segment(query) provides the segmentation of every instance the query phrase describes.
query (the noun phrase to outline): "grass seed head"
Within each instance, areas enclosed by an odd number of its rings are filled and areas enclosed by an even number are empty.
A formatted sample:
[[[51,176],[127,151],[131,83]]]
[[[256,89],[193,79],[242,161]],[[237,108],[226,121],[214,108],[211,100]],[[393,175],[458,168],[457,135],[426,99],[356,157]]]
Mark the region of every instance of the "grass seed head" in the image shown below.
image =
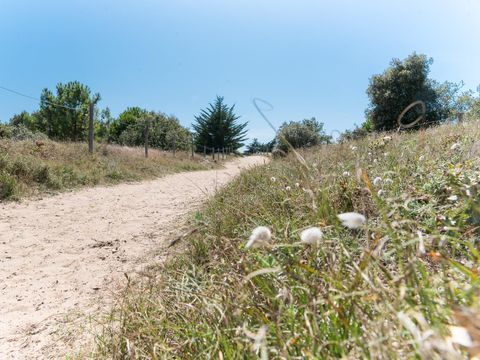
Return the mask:
[[[351,229],[356,229],[362,226],[366,221],[366,219],[364,215],[354,212],[346,212],[348,213],[344,213],[337,215],[338,219],[342,222],[342,225]]]
[[[311,227],[302,231],[300,237],[302,243],[305,244],[315,245],[319,245],[321,240],[323,237],[323,233],[320,228],[316,227]]]
[[[260,247],[266,245],[271,239],[271,232],[269,228],[264,226],[259,226],[254,229],[246,245],[246,248],[251,248]]]

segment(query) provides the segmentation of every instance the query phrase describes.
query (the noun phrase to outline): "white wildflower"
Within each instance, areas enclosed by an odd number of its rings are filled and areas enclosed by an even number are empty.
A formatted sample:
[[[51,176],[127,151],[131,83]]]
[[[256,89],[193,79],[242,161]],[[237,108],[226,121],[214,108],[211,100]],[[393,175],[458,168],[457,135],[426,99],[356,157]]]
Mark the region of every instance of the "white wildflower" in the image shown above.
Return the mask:
[[[277,179],[276,178],[272,176],[270,180],[273,182],[276,182]]]
[[[383,137],[383,140],[388,141],[392,140],[392,137],[387,135],[388,136]]]
[[[378,162],[378,159],[374,159],[373,162],[376,163]]]
[[[320,228],[316,227],[311,227],[302,231],[300,237],[301,238],[301,242],[305,244],[315,245],[319,245],[321,240],[323,236],[323,233]]]
[[[466,194],[468,197],[472,197],[472,195],[470,189],[466,189]]]
[[[351,146],[351,150],[354,151],[358,150],[357,149],[357,147],[355,146]]]
[[[372,156],[372,153],[370,152],[368,152],[368,156]]]
[[[380,177],[376,177],[373,181],[373,185],[376,186],[377,186],[382,182],[382,178]]]
[[[380,198],[381,197],[385,194],[384,190],[380,189],[381,190],[378,190],[377,194]]]
[[[291,187],[290,186],[286,186],[285,189],[287,191],[291,191]]]
[[[425,156],[423,155],[422,154],[419,158],[419,161],[424,161],[425,160]]]
[[[459,149],[461,146],[459,143],[454,143],[450,148],[450,150],[453,150],[451,151]]]
[[[366,219],[364,215],[354,212],[347,212],[349,213],[344,213],[337,215],[338,219],[342,222],[342,225],[349,228],[354,229],[361,227],[366,221]]]
[[[386,157],[390,154],[387,152],[386,151],[383,155],[385,156],[383,157]]]
[[[298,183],[295,183],[295,187],[299,188],[300,187],[300,183],[296,182]]]
[[[456,195],[452,195],[448,197],[447,200],[454,202],[458,201],[458,196]]]
[[[349,177],[350,175],[351,174],[347,171],[343,172],[343,174],[344,177]]]
[[[389,185],[393,183],[393,180],[389,178],[386,178],[384,181],[385,184]]]
[[[467,347],[472,347],[473,343],[471,338],[466,328],[457,326],[449,326],[450,334],[452,335],[447,339],[449,340],[453,343],[454,343]]]
[[[260,247],[266,245],[271,239],[271,232],[269,228],[264,226],[259,226],[254,229],[246,245],[246,248],[255,247]]]

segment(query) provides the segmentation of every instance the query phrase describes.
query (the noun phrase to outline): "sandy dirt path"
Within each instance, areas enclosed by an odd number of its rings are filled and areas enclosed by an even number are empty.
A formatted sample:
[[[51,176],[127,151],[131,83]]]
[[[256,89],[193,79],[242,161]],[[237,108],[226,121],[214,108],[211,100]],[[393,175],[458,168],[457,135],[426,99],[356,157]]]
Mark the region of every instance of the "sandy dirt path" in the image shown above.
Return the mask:
[[[95,307],[111,296],[115,282],[153,259],[148,254],[153,254],[181,231],[178,225],[185,221],[186,215],[197,208],[220,186],[228,182],[244,168],[264,163],[265,159],[261,157],[250,157],[228,162],[224,169],[177,174],[151,181],[106,187],[96,187],[25,202],[0,204],[0,359],[39,359],[60,357],[66,348],[58,339],[65,335],[63,330],[77,312],[79,319],[95,312]]]

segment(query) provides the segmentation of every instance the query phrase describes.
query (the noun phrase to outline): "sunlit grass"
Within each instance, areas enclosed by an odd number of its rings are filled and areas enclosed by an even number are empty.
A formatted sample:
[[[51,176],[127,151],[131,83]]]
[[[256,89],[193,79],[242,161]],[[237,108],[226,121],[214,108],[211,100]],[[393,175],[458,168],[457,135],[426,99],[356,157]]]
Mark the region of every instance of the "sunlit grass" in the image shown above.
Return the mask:
[[[129,284],[124,297],[112,312],[110,321],[98,339],[97,356],[120,358],[303,358],[462,358],[461,351],[475,352],[474,348],[463,348],[450,337],[451,325],[475,328],[476,315],[479,308],[478,297],[480,256],[478,249],[480,218],[478,189],[480,178],[480,122],[449,125],[412,133],[381,135],[350,144],[330,145],[302,152],[306,167],[293,155],[244,173],[217,195],[200,214],[195,215],[200,231],[186,239],[189,247],[184,254],[151,271],[149,277]],[[470,330],[471,341],[479,341],[479,335]]]

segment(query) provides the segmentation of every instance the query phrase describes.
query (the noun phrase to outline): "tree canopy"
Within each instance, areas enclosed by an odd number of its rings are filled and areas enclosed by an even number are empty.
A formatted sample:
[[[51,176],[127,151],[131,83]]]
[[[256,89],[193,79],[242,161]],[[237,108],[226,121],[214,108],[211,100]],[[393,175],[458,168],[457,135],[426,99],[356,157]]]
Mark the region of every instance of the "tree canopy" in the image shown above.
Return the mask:
[[[294,148],[304,148],[331,142],[331,136],[326,135],[323,129],[324,124],[318,121],[313,117],[310,119],[305,119],[300,122],[292,121],[283,123],[278,132],[277,139],[277,148],[283,151],[288,152],[290,145]]]
[[[192,126],[196,134],[196,143],[197,147],[202,148],[206,146],[210,148],[224,148],[228,147],[236,150],[243,146],[246,138],[246,127],[248,123],[239,123],[237,119],[241,118],[234,113],[234,104],[230,107],[224,103],[224,97],[217,96],[214,104],[210,103],[208,108],[202,110],[198,116],[195,116],[195,122]]]
[[[397,121],[398,117],[407,106],[416,101],[420,100],[424,102],[426,106],[426,112],[425,117],[419,125],[436,122],[443,120],[447,115],[441,101],[437,88],[438,84],[427,77],[433,60],[424,55],[413,53],[402,61],[398,59],[393,59],[389,67],[381,74],[372,76],[367,91],[368,96],[370,100],[370,104],[366,112],[366,116],[372,123],[374,130],[378,131],[389,130],[398,128]],[[406,114],[402,122],[406,124],[410,123],[420,115],[420,107],[415,107]]]
[[[40,110],[33,115],[36,119],[35,124],[36,130],[43,132],[52,138],[60,140],[68,140],[77,141],[86,139],[88,132],[88,117],[90,103],[97,103],[100,99],[100,95],[96,94],[92,95],[89,87],[77,81],[73,81],[65,84],[59,83],[56,87],[56,95],[45,87],[41,95]]]

